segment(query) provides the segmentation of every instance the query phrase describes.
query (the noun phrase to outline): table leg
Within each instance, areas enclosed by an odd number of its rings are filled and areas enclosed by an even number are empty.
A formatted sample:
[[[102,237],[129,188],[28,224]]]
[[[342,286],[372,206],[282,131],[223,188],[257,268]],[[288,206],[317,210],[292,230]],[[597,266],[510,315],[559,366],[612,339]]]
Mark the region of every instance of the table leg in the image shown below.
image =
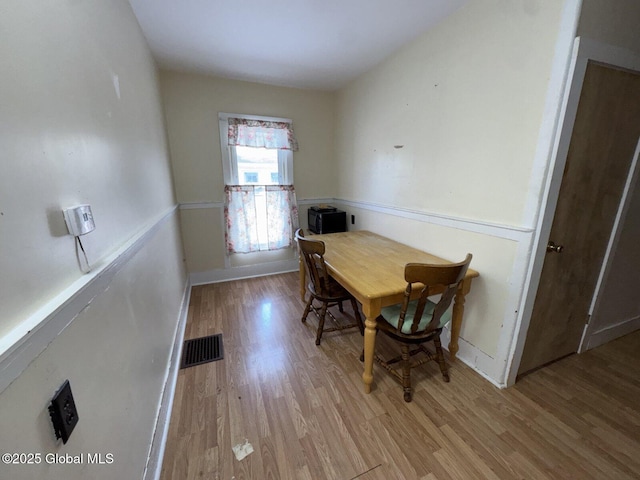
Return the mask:
[[[375,350],[376,332],[377,318],[381,310],[380,305],[375,303],[367,305],[363,304],[363,312],[366,317],[364,335],[364,370],[363,374],[364,390],[366,394],[370,393],[373,380],[373,366]]]
[[[451,361],[455,361],[457,353],[459,349],[458,340],[461,328],[462,320],[464,312],[464,306],[466,299],[466,294],[470,291],[471,285],[471,279],[467,277],[461,284],[454,299],[451,327],[451,339],[448,347]]]

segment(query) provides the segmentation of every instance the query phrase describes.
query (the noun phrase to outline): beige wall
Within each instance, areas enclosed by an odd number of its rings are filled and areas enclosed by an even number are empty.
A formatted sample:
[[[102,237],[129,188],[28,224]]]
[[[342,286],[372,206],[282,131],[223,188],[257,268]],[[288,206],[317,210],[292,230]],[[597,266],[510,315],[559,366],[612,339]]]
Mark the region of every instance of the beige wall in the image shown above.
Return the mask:
[[[294,154],[294,183],[298,199],[333,197],[336,190],[335,184],[334,125],[335,95],[328,92],[277,87],[180,72],[161,71],[161,82],[177,198],[180,203],[202,203],[201,208],[182,209],[181,213],[186,254],[190,273],[224,269],[224,236],[222,220],[223,179],[218,120],[219,112],[291,118],[300,147]],[[252,256],[252,263],[275,261],[272,255],[258,257]],[[280,259],[291,259],[294,251],[288,250],[280,255]],[[238,258],[232,263],[240,265],[244,259]]]
[[[0,451],[71,454],[85,452],[114,453],[113,466],[71,465],[41,465],[12,467],[0,465],[0,478],[22,479],[141,478],[146,463],[175,334],[186,280],[174,198],[155,65],[127,1],[42,2],[37,0],[5,0],[1,9],[0,141],[1,148],[0,203],[0,357],[2,373],[0,395]],[[56,442],[47,409],[48,401],[67,378],[72,384],[80,419],[67,445]],[[80,271],[73,238],[66,232],[61,209],[81,203],[90,203],[97,229],[82,238],[93,272],[87,276]],[[148,234],[135,244],[130,240],[145,230]],[[91,300],[77,304],[89,292]],[[5,389],[10,374],[16,379]]]
[[[333,187],[335,161],[333,151],[334,99],[333,93],[278,87],[194,74],[166,71],[161,71],[161,83],[177,197],[179,203],[202,202],[219,202],[224,200],[221,154],[218,121],[218,112],[272,116],[292,119],[300,150],[294,153],[294,182],[298,196],[304,198],[330,194],[326,190]]]
[[[174,203],[159,93],[156,87],[156,71],[128,2],[74,2],[67,4],[9,0],[5,2],[0,20],[0,56],[3,60],[3,74],[0,79],[2,100],[0,137],[3,173],[0,177],[0,223],[2,230],[0,271],[14,273],[0,276],[1,336],[83,274],[78,270],[73,237],[68,235],[62,217],[62,209],[82,203],[91,203],[97,230],[82,239],[91,264],[96,264],[139,230],[151,219]]]
[[[556,1],[514,1],[485,0],[470,2],[436,27],[340,92],[337,121],[337,152],[340,169],[340,197],[361,200],[465,218],[511,225],[520,225],[542,116],[562,5]]]
[[[561,18],[562,1],[514,1],[487,0],[470,2],[436,27],[337,93],[336,149],[339,169],[337,197],[365,207],[354,227],[365,228],[457,261],[468,251],[474,254],[472,267],[480,272],[468,302],[462,338],[483,355],[496,359],[495,371],[484,371],[495,380],[507,353],[500,341],[510,342],[523,283],[522,268],[527,258],[531,226],[522,223]],[[450,220],[450,226],[434,226],[432,218]],[[490,228],[497,225],[507,226],[504,235]],[[375,212],[378,206],[392,207],[384,213]],[[420,221],[413,218],[422,214],[434,216]],[[466,360],[473,365],[477,360],[469,352]]]

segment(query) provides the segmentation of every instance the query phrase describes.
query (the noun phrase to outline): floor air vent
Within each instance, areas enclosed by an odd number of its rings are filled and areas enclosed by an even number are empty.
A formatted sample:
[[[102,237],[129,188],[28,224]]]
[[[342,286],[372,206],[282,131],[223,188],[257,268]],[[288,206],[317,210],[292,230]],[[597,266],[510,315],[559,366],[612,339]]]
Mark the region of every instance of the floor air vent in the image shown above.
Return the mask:
[[[181,368],[186,368],[201,364],[223,359],[223,346],[221,333],[215,335],[188,340],[184,342]]]

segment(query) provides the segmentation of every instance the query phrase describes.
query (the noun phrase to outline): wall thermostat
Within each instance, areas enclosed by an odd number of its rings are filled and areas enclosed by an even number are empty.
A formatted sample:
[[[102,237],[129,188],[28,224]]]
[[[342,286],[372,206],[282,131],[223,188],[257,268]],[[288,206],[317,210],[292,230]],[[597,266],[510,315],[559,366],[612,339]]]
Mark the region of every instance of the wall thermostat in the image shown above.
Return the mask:
[[[78,236],[86,234],[94,230],[95,229],[95,225],[90,205],[86,204],[87,205],[81,205],[63,210],[65,220],[68,230],[71,235]]]

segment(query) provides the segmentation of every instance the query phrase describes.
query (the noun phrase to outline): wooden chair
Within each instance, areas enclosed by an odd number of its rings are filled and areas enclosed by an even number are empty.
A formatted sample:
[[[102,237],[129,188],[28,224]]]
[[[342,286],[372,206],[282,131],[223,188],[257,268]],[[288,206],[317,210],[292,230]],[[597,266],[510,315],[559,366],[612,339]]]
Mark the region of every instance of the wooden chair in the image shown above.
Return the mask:
[[[320,345],[323,332],[328,332],[358,327],[362,335],[364,330],[363,324],[355,298],[334,279],[328,273],[324,260],[325,244],[319,240],[305,238],[302,229],[295,232],[300,253],[304,259],[309,282],[307,288],[310,294],[301,321],[305,322],[310,311],[313,310],[319,321],[316,336],[316,345]],[[344,312],[342,302],[347,300],[351,302],[356,322],[347,324],[340,324],[328,309],[337,305],[340,312]],[[327,313],[334,323],[333,327],[325,328],[325,318]],[[314,300],[322,303],[319,309],[313,304]]]
[[[469,254],[463,262],[443,265],[410,263],[405,266],[405,278],[407,285],[402,304],[384,307],[377,319],[377,330],[381,331],[401,344],[401,355],[386,361],[376,354],[374,359],[389,372],[402,384],[404,391],[404,401],[411,402],[412,392],[410,370],[431,360],[437,361],[445,382],[449,382],[449,376],[443,353],[440,338],[441,330],[451,319],[452,315],[450,306],[467,270],[473,255]],[[425,348],[424,344],[430,341],[434,342],[435,354]],[[433,301],[428,298],[442,291],[440,298]],[[418,353],[424,354],[420,360],[411,360]],[[391,366],[399,361],[401,365],[399,370]],[[412,351],[411,346],[417,346]]]

